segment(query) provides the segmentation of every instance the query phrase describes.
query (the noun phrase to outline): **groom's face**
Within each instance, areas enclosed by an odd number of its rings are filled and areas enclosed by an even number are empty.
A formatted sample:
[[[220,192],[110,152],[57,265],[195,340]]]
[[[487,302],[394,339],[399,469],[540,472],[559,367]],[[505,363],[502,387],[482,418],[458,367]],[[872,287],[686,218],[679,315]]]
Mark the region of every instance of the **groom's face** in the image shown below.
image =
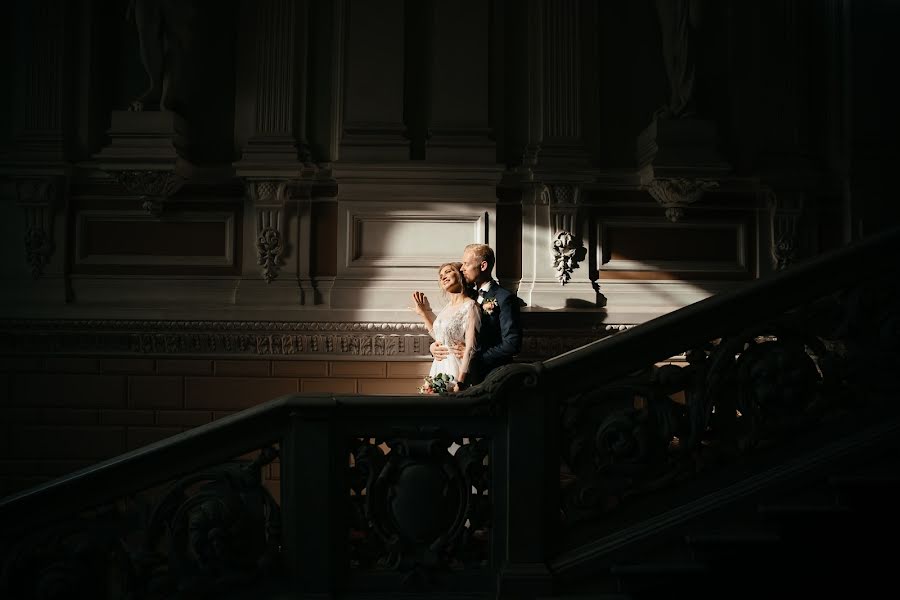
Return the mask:
[[[477,282],[481,273],[483,262],[478,260],[478,258],[472,251],[465,251],[462,260],[461,271],[465,280],[469,284],[473,284]]]

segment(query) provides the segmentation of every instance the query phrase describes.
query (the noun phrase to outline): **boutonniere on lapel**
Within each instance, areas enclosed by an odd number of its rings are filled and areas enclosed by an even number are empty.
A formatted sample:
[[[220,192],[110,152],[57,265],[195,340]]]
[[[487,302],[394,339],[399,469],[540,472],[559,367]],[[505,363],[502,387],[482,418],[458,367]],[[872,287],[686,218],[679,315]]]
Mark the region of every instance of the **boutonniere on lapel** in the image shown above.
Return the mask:
[[[497,305],[497,301],[495,297],[491,297],[485,296],[483,301],[481,307],[484,313],[489,315],[493,314],[494,311]]]

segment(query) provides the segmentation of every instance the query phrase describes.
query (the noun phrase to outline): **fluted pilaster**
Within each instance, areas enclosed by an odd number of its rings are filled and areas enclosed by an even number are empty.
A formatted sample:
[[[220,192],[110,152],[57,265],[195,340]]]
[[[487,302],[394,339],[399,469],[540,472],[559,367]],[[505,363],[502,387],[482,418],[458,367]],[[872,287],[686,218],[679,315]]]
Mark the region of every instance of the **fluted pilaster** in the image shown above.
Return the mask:
[[[45,162],[65,161],[67,129],[71,124],[70,111],[69,84],[66,55],[69,3],[62,0],[36,0],[28,3],[20,3],[17,7],[20,24],[17,31],[16,82],[16,100],[14,104],[14,155],[23,159]]]
[[[237,166],[240,172],[255,166],[302,162],[309,160],[303,129],[305,106],[305,53],[308,9],[306,3],[292,0],[261,0],[251,4],[244,15],[252,16],[251,31],[242,36],[242,51],[250,53],[253,58],[244,68],[241,79],[252,86],[254,93],[246,102],[252,106],[252,123],[242,159]]]
[[[544,73],[543,130],[543,144],[540,158],[541,162],[559,160],[588,162],[583,140],[582,97],[582,43],[580,31],[581,3],[576,0],[555,0],[543,4],[543,69]]]

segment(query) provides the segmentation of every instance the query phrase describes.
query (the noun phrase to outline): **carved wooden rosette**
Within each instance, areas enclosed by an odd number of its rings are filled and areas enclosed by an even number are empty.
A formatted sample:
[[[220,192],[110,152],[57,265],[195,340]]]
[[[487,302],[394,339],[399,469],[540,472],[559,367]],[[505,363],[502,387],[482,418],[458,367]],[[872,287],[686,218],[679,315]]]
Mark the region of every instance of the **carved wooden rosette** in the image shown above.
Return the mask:
[[[544,192],[550,211],[552,232],[551,249],[552,264],[556,272],[556,276],[562,286],[571,280],[572,274],[586,254],[580,230],[580,190],[577,185],[569,184],[551,184],[546,187]]]
[[[169,170],[117,170],[109,172],[128,192],[137,196],[141,200],[143,209],[152,217],[158,217],[162,212],[166,201],[180,189],[185,182],[184,178]]]
[[[289,189],[289,181],[252,181],[248,183],[249,192],[255,208],[256,220],[256,238],[257,261],[261,268],[261,273],[267,284],[277,278],[282,261],[281,257],[284,252],[285,222],[285,207]]]
[[[465,566],[477,568],[488,563],[491,505],[487,492],[490,488],[488,440],[474,437],[451,438],[445,431],[423,431],[398,432],[396,437],[383,441],[372,438],[355,438],[350,440],[352,451],[349,469],[350,495],[350,568],[373,570],[424,571],[443,570]]]
[[[25,221],[24,242],[26,262],[30,268],[32,276],[36,279],[41,276],[55,249],[53,234],[55,219],[55,211],[60,192],[60,177],[47,177],[49,178],[21,179],[16,182],[17,203],[23,209]]]
[[[248,582],[273,569],[279,561],[281,549],[281,512],[277,503],[261,482],[261,470],[278,457],[279,451],[272,447],[262,448],[258,457],[250,465],[226,464],[193,474],[177,481],[157,503],[146,529],[144,569],[153,564],[152,557],[159,561],[152,572],[158,578],[178,584],[180,588],[199,593]],[[153,552],[163,540],[167,541],[168,556]]]
[[[676,222],[683,217],[685,208],[701,200],[705,192],[718,187],[718,182],[709,179],[667,178],[654,178],[646,189],[649,193],[665,210],[666,217],[672,222]]]
[[[781,270],[789,266],[796,260],[798,253],[798,241],[799,224],[803,210],[803,196],[799,194],[783,194],[779,196],[770,189],[766,195],[769,212],[771,231],[771,245],[770,250],[775,270]]]

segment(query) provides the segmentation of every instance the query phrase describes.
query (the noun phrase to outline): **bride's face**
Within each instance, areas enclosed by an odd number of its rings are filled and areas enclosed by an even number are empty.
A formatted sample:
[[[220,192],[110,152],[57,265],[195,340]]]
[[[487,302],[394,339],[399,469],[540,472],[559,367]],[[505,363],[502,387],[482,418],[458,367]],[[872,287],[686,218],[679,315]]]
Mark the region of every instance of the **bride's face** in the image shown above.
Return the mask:
[[[458,270],[457,270],[451,265],[446,265],[441,270],[439,274],[439,280],[442,290],[449,293],[458,293],[462,291],[461,276]]]

